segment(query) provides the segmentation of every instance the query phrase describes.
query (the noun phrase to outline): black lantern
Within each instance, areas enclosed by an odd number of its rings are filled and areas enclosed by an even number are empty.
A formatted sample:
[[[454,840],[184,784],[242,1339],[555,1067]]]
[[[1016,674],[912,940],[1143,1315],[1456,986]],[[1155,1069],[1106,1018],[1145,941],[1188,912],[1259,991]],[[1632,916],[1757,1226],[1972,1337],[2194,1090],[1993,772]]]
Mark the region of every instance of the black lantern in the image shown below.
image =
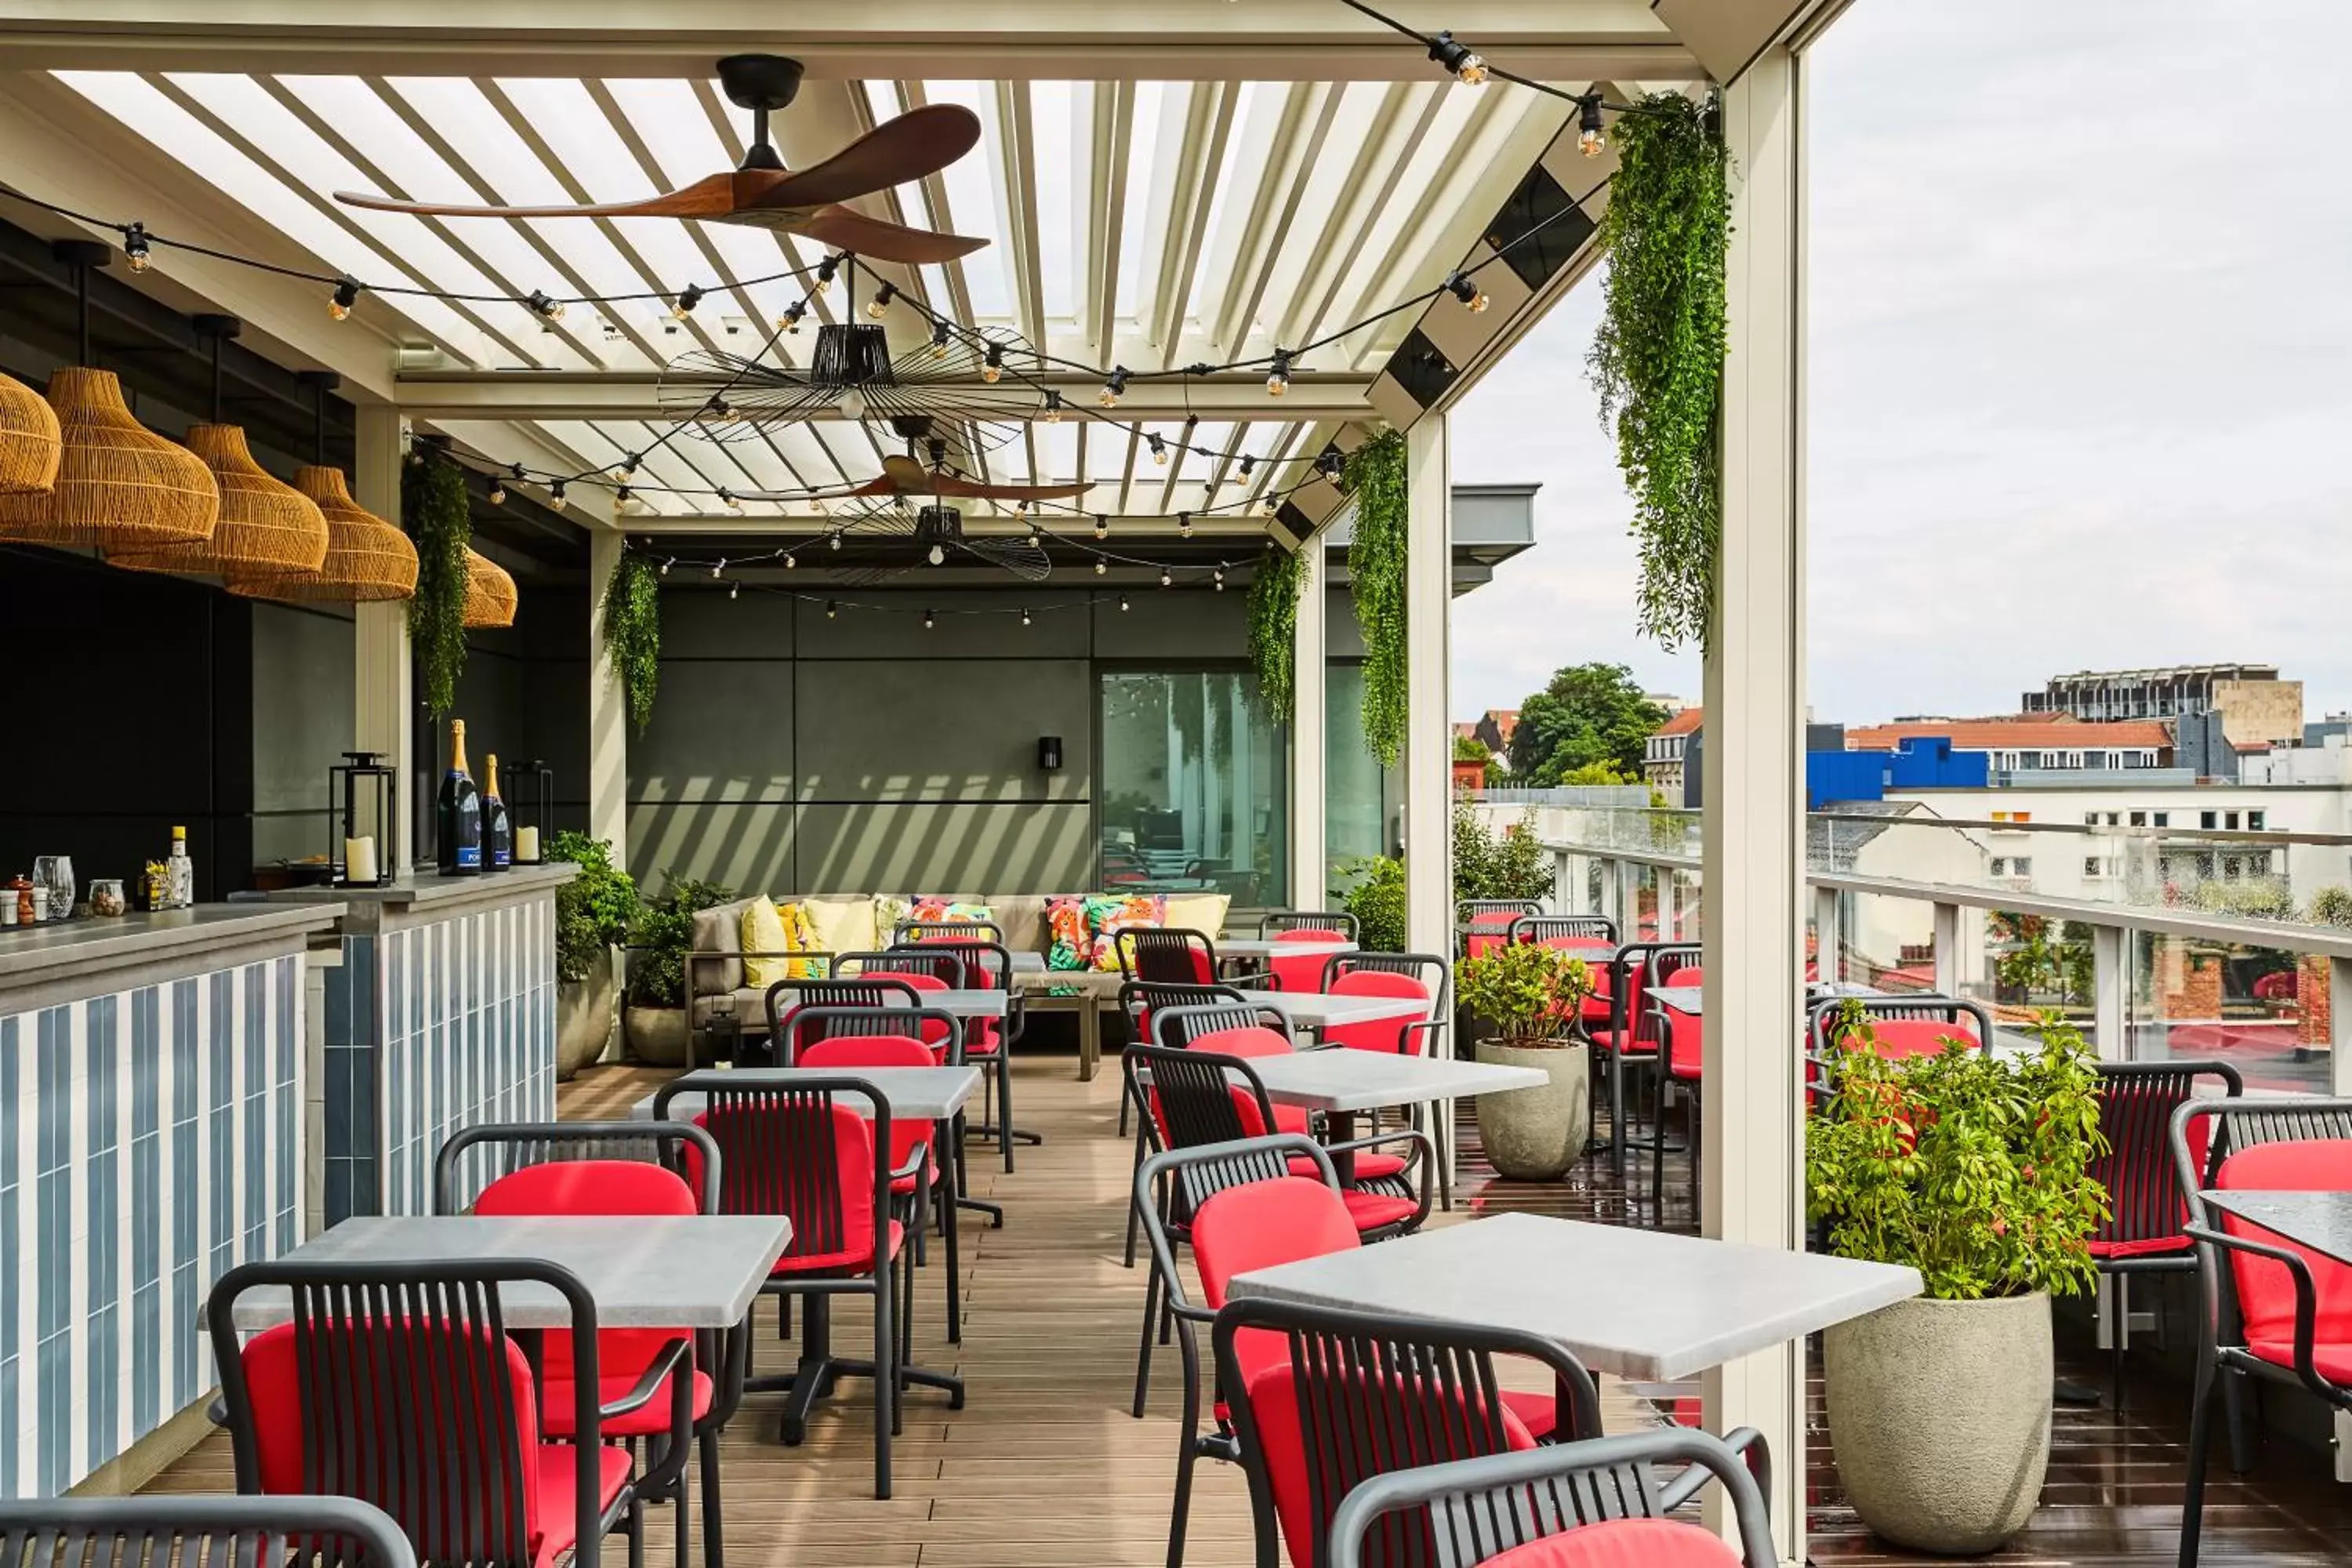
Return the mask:
[[[331,841],[328,858],[334,870],[333,881],[345,886],[382,887],[389,884],[394,827],[395,772],[378,752],[346,752],[342,763],[330,766],[330,816]],[[373,831],[382,837],[369,877],[352,878],[344,858],[345,844],[361,837],[362,802],[371,805]],[[332,832],[337,824],[336,799],[340,798],[340,836]]]
[[[552,830],[551,813],[554,791],[552,771],[543,760],[535,759],[512,766],[507,771],[508,806],[514,827],[514,865],[544,864]],[[524,782],[530,784],[530,801],[522,799]]]

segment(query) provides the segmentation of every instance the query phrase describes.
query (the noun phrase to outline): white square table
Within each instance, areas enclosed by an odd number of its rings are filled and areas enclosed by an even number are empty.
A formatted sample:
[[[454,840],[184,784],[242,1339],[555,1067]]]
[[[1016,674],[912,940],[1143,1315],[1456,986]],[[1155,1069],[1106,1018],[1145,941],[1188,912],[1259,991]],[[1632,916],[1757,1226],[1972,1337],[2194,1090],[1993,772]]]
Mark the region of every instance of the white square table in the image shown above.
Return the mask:
[[[1043,953],[1025,950],[1016,950],[1010,952],[1012,970],[1013,973],[1044,973],[1046,968],[1045,958]]]
[[[1216,941],[1215,947],[1219,958],[1249,958],[1266,959],[1275,956],[1327,956],[1359,952],[1359,943],[1345,940],[1315,940],[1278,941],[1267,938],[1243,938]]]
[[[1658,1005],[1690,1016],[1703,1016],[1703,988],[1697,985],[1654,986],[1644,992],[1644,995]]]
[[[1433,1005],[1424,998],[1243,989],[1238,994],[1253,1005],[1278,1009],[1293,1023],[1318,1030],[1329,1026],[1387,1019],[1426,1016]]]
[[[595,1302],[599,1329],[629,1327],[728,1330],[741,1322],[792,1235],[790,1221],[781,1216],[733,1215],[662,1216],[451,1216],[351,1217],[295,1248],[284,1260],[296,1263],[365,1263],[373,1265],[519,1258],[549,1260],[574,1273]],[[514,1282],[499,1287],[500,1308],[509,1328],[537,1331],[569,1327],[570,1311],[557,1292],[536,1283]],[[235,1322],[239,1331],[257,1331],[291,1320],[291,1298],[283,1290],[254,1290],[238,1298]]]
[[[1432,1058],[1344,1047],[1247,1058],[1274,1102],[1325,1111],[1331,1142],[1346,1143],[1357,1136],[1356,1113],[1387,1107],[1429,1104],[1471,1095],[1505,1092],[1542,1085],[1549,1080],[1537,1069],[1447,1058]],[[1343,1184],[1353,1181],[1353,1153],[1335,1152],[1334,1167]]]
[[[1618,1226],[1507,1213],[1234,1277],[1230,1295],[1533,1332],[1562,1346],[1591,1369],[1641,1382],[1675,1381],[1920,1294],[1922,1279],[1908,1268]]]
[[[2207,1190],[2199,1194],[2206,1205],[2339,1262],[2352,1266],[2352,1193],[2335,1191],[2307,1191]]]

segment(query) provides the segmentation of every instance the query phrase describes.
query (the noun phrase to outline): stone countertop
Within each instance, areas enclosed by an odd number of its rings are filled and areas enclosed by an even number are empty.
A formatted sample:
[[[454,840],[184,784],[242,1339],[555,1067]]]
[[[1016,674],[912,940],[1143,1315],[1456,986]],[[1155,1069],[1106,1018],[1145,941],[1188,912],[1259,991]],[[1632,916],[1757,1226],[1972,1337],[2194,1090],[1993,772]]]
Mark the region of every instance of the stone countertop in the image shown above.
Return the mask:
[[[420,871],[385,887],[310,887],[278,889],[266,895],[270,903],[337,903],[415,906],[530,895],[551,890],[576,878],[579,867],[570,863],[550,863],[534,866],[518,866],[505,871],[455,877]]]
[[[0,928],[0,1013],[17,1010],[10,994],[70,979],[86,994],[114,986],[96,982],[113,975],[122,986],[143,983],[131,972],[170,963],[194,961],[206,952],[274,939],[294,939],[331,928],[346,910],[340,894],[295,906],[261,902],[205,904],[184,910],[88,918],[32,927]]]

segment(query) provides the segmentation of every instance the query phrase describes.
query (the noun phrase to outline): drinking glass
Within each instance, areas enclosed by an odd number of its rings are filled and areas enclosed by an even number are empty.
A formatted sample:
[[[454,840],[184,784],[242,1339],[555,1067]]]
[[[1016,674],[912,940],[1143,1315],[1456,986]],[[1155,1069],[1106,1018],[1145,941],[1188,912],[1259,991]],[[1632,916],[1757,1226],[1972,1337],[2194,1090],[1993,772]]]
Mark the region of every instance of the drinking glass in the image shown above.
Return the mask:
[[[49,889],[49,907],[52,921],[70,920],[75,900],[76,886],[70,856],[37,856],[33,876],[35,880]]]

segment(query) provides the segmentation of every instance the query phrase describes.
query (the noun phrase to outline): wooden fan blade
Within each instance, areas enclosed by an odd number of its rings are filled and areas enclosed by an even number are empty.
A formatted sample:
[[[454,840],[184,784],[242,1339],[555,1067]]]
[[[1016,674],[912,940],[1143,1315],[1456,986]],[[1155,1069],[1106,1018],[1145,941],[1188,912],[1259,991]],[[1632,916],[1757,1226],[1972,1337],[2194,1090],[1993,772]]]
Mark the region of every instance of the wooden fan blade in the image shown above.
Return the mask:
[[[737,174],[714,174],[675,192],[636,201],[574,206],[479,206],[411,202],[361,193],[337,192],[334,198],[344,205],[420,216],[505,218],[625,216],[646,216],[711,220],[723,219],[737,207]]]
[[[798,230],[819,242],[870,259],[919,265],[941,263],[966,256],[988,246],[989,239],[917,229],[866,216],[844,205],[824,205],[806,214],[797,225]],[[757,212],[736,221],[764,221]]]
[[[761,198],[745,205],[815,208],[921,180],[965,156],[979,142],[982,125],[975,113],[958,104],[932,104],[910,110],[882,124],[822,163],[786,176]]]
[[[932,489],[935,478],[929,469],[910,457],[901,454],[894,454],[883,458],[884,478],[877,482],[898,493],[926,492]]]
[[[940,474],[930,481],[940,495],[1001,500],[1045,500],[1072,499],[1083,495],[1093,487],[1093,480],[1068,485],[1018,485],[985,483]]]

